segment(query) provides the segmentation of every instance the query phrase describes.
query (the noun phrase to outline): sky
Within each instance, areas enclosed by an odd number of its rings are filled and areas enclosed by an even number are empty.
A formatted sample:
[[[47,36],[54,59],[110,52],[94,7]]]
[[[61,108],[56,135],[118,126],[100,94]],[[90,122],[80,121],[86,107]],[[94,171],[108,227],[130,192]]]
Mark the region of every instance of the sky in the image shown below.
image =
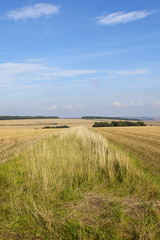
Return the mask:
[[[0,115],[38,115],[66,117],[99,116],[141,117],[139,116],[160,117],[160,0],[154,0],[50,0],[6,0],[0,2]]]

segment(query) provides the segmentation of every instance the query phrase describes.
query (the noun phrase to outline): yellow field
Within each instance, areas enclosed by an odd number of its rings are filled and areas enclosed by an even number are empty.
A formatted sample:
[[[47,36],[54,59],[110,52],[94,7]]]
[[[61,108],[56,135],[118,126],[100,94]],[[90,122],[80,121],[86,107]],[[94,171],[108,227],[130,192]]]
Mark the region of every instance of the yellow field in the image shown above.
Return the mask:
[[[25,129],[25,126],[8,126],[8,130],[0,130],[0,138],[1,162],[6,164],[0,164],[0,239],[23,239],[56,240],[75,239],[80,240],[93,239],[120,239],[124,240],[141,239],[160,239],[160,179],[157,171],[159,167],[159,139],[160,127],[134,127],[112,128],[94,128],[78,127],[67,129],[36,129],[32,128]],[[71,126],[82,123],[72,120],[63,120],[71,124]],[[140,157],[138,162],[134,155],[137,153]],[[114,142],[121,144],[126,150],[118,146]],[[147,166],[151,172],[149,173],[143,168]],[[133,151],[133,156],[125,150]],[[11,157],[14,152],[19,152],[12,157]],[[83,122],[89,122],[84,119]]]
[[[107,128],[94,128],[94,130],[100,132],[110,140],[122,146],[127,150],[128,150],[137,156],[142,160],[144,160],[143,164],[144,163],[146,167],[154,171],[155,172],[159,172],[160,170],[160,126],[149,126],[145,127],[129,127]]]
[[[93,120],[85,119],[29,119],[24,120],[0,120],[0,162],[4,161],[7,158],[12,154],[21,149],[31,144],[36,142],[41,139],[41,138],[55,133],[56,129],[41,129],[45,126],[51,126],[67,125],[70,127],[83,126],[88,127],[92,127],[95,121],[112,121],[112,119],[104,119],[100,120],[92,119]],[[151,168],[156,170],[159,169],[160,150],[160,127],[150,127],[140,127],[136,128],[131,127],[127,128],[105,128],[93,129],[99,131],[105,135],[108,139],[120,144],[125,147],[130,151],[139,156],[137,157],[148,159],[147,163]],[[149,121],[145,124],[159,124],[159,122],[149,122]]]
[[[90,127],[94,124],[95,120],[81,119],[26,119],[22,120],[0,120],[0,129],[9,129],[16,128],[24,129],[28,129],[41,128],[47,125],[48,125],[52,126],[53,124],[60,125],[67,125],[70,127],[83,126]]]
[[[3,129],[1,130],[7,129],[5,130],[12,129],[28,129],[41,128],[47,125],[51,125],[51,126],[55,124],[58,125],[67,125],[70,127],[83,126],[88,127],[92,127],[92,126],[96,121],[109,122],[113,121],[113,119],[73,119],[26,119],[22,120],[0,120],[0,130]],[[144,121],[146,125],[151,125],[156,126],[160,125],[160,121]]]
[[[10,130],[8,126],[8,129],[2,130],[1,128],[0,131],[0,163],[2,163],[7,160],[10,156],[20,150],[25,148],[30,145],[49,135],[53,134],[59,130],[54,129],[50,130],[50,129],[13,129],[12,127]]]
[[[28,119],[24,120],[1,120],[0,123],[0,163],[2,163],[7,160],[10,156],[20,150],[25,148],[30,145],[49,135],[51,135],[58,131],[60,131],[63,129],[41,129],[45,126],[54,126],[53,124],[57,124],[55,126],[60,125],[68,125],[69,127],[82,126],[90,127],[92,126],[94,122],[93,120],[75,119]]]
[[[28,119],[24,120],[1,120],[0,123],[0,163],[2,163],[7,160],[10,156],[20,150],[25,148],[30,145],[49,135],[51,135],[58,131],[60,131],[63,129],[41,129],[45,126],[54,126],[53,124],[57,124],[55,126],[60,125],[68,125],[69,127],[82,126],[90,127],[93,125],[94,121],[90,120],[76,119]]]

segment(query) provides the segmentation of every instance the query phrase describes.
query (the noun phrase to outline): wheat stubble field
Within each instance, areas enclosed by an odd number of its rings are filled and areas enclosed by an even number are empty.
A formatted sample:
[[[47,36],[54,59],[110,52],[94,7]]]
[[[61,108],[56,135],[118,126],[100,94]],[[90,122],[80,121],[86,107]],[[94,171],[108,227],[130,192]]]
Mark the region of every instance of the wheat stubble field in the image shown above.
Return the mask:
[[[70,240],[74,239],[91,240],[103,239],[114,240],[118,239],[127,240],[160,240],[160,185],[158,172],[160,167],[159,160],[159,154],[160,144],[159,140],[160,132],[160,127],[139,127],[107,128],[91,128],[93,121],[89,120],[75,119],[67,119],[57,120],[51,120],[22,122],[18,120],[16,123],[6,121],[0,128],[1,151],[0,178],[0,239],[9,240],[19,239]],[[44,126],[57,122],[60,125],[66,124],[70,126],[70,129],[40,129]]]
[[[25,120],[1,120],[0,123],[0,163],[4,162],[5,161],[12,155],[16,152],[30,145],[39,141],[43,138],[53,134],[58,131],[60,131],[60,128],[59,130],[55,129],[42,129],[42,127],[48,126],[52,126],[67,125],[70,127],[80,126],[82,125],[87,127],[91,127],[92,126],[94,122],[93,120],[73,119],[27,119]]]
[[[0,128],[0,164],[3,163],[13,155],[17,152],[27,147],[28,146],[33,144],[45,137],[46,137],[51,134],[52,134],[58,130],[49,130],[43,129],[45,130],[38,129],[12,128],[7,127],[4,129]]]
[[[85,119],[19,119],[17,120],[0,120],[0,129],[10,129],[14,128],[23,129],[39,129],[47,125],[51,126],[54,125],[67,125],[70,127],[83,126],[90,127],[94,124],[95,120]],[[104,121],[103,119],[102,121]]]
[[[103,134],[105,136],[110,140],[118,144],[137,156],[142,162],[147,169],[155,173],[160,174],[160,126],[148,126],[146,127],[135,127],[103,128],[97,128],[96,130]]]

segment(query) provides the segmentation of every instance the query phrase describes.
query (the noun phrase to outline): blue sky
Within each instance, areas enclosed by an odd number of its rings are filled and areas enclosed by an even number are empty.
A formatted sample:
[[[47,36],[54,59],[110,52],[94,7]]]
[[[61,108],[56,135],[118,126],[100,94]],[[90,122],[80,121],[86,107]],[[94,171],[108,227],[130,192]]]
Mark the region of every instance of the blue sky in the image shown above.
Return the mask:
[[[160,0],[111,0],[67,0],[4,0],[0,4],[0,115],[54,115],[62,117],[80,117],[86,115],[117,116],[125,116],[130,117],[137,116],[160,116],[160,4]]]

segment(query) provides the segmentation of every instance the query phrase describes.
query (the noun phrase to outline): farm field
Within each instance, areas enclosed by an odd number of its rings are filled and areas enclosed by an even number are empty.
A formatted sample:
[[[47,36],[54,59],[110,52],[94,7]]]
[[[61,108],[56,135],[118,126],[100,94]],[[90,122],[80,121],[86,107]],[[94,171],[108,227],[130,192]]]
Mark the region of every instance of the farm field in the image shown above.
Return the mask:
[[[108,139],[118,144],[126,149],[136,156],[140,159],[142,164],[146,170],[151,171],[155,174],[160,175],[160,126],[149,126],[145,127],[129,127],[107,128],[94,128],[95,131],[99,131],[102,134]]]
[[[42,127],[47,125],[51,126],[56,125],[67,125],[70,127],[83,126],[88,127],[92,127],[92,126],[96,121],[109,122],[110,122],[116,119],[20,119],[16,120],[0,120],[0,130],[7,129],[5,130],[14,129],[27,129],[42,128]],[[144,121],[146,125],[160,126],[160,121]]]
[[[5,129],[12,128],[29,129],[38,128],[42,128],[42,127],[47,125],[50,126],[63,125],[67,125],[70,127],[83,126],[90,127],[94,124],[95,120],[81,119],[27,119],[21,120],[21,119],[19,120],[0,120],[0,129]]]
[[[143,240],[160,240],[160,180],[158,172],[160,167],[159,158],[159,141],[160,127],[134,127],[112,128],[90,128],[92,125],[92,121],[69,119],[63,119],[59,125],[70,125],[71,129],[40,129],[44,126],[37,122],[26,122],[19,126],[1,126],[0,131],[0,148],[1,152],[0,177],[0,239],[9,240],[23,239],[28,240],[32,239],[47,240],[84,240],[88,239],[95,240],[131,240],[136,239]],[[25,124],[32,124],[29,127]]]
[[[26,146],[30,144],[34,143],[42,138],[61,130],[59,129],[42,129],[43,127],[48,126],[54,126],[67,125],[72,128],[78,126],[92,127],[92,126],[96,120],[82,119],[31,119],[27,120],[0,120],[0,161],[3,161],[12,154]],[[153,169],[158,170],[157,165],[160,166],[158,161],[160,158],[159,144],[160,140],[159,138],[160,132],[160,127],[155,127],[151,126],[153,127],[137,128],[109,128],[105,128],[93,129],[99,131],[103,134],[105,134],[107,138],[111,140],[122,145],[135,154],[135,153],[141,158],[147,158],[153,160],[146,163]],[[99,120],[97,121],[107,121],[103,119]],[[110,122],[113,120],[107,120]],[[137,142],[139,144],[134,144]]]
[[[39,141],[43,138],[48,136],[58,131],[57,129],[51,129],[53,130],[45,129],[32,129],[18,128],[17,126],[17,129],[8,127],[2,130],[2,127],[0,130],[0,164],[5,162],[6,161],[13,155],[17,152]]]
[[[0,163],[4,162],[5,161],[11,156],[17,152],[36,142],[49,135],[51,135],[58,131],[61,131],[61,129],[42,129],[43,127],[48,126],[55,126],[66,125],[70,127],[81,126],[91,127],[92,126],[94,122],[93,120],[75,119],[26,119],[24,120],[0,120]]]

